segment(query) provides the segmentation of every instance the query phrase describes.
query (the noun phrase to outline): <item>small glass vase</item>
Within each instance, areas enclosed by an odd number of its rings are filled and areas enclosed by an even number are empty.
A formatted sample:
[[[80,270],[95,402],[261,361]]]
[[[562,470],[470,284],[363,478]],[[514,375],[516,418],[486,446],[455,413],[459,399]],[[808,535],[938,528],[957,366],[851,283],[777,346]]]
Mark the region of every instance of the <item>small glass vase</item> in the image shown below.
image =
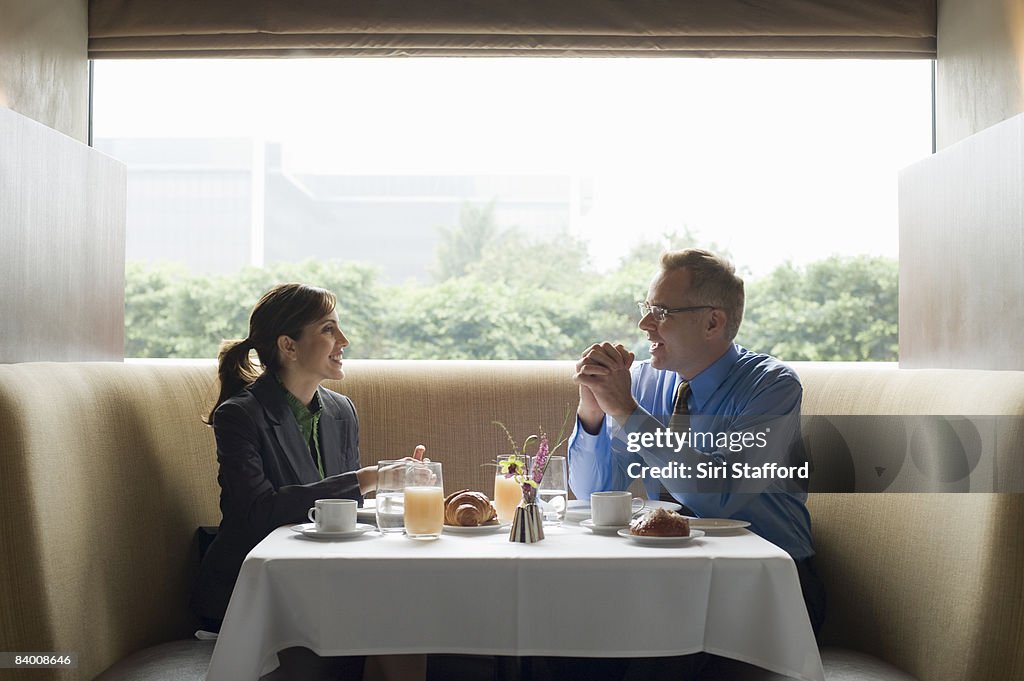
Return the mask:
[[[543,522],[543,513],[538,503],[525,501],[516,507],[509,537],[509,542],[524,543],[535,543],[544,539]]]

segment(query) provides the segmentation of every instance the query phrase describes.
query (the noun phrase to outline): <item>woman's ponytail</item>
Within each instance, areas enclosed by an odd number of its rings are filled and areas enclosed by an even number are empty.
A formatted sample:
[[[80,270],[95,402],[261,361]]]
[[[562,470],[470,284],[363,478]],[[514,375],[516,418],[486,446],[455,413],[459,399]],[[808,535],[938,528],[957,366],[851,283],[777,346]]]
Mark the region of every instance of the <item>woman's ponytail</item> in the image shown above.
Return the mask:
[[[220,394],[206,421],[207,425],[212,425],[215,411],[223,402],[254,382],[260,376],[261,372],[252,362],[250,355],[253,345],[249,338],[241,340],[225,341],[221,344],[218,356],[218,374],[220,381]]]

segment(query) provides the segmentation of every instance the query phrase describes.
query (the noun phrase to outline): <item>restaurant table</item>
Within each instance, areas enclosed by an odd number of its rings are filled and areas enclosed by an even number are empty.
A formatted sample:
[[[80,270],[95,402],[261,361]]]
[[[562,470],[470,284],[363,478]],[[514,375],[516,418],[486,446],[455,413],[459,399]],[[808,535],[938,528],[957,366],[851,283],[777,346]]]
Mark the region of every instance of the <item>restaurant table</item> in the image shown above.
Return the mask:
[[[439,653],[516,656],[651,657],[707,652],[744,661],[803,681],[824,681],[822,665],[802,596],[794,562],[786,552],[747,530],[706,536],[678,546],[645,546],[619,536],[600,536],[574,525],[545,528],[546,539],[534,544],[509,543],[507,533],[444,536],[431,542],[371,532],[355,539],[331,542],[307,538],[286,527],[278,528],[252,550],[243,563],[209,667],[207,681],[253,681],[276,665],[276,651],[303,645],[322,656]]]

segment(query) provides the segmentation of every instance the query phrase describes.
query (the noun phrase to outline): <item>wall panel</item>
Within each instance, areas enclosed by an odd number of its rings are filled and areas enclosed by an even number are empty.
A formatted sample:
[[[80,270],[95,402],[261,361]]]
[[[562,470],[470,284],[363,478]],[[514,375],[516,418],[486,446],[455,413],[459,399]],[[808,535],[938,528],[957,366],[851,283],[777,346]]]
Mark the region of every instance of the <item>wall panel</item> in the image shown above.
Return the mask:
[[[84,142],[88,133],[88,68],[87,64],[88,16],[87,0],[0,0],[0,107],[7,107]]]
[[[1020,0],[939,0],[936,76],[936,147],[942,149],[986,128],[1024,111],[1024,3]]]
[[[124,347],[124,239],[126,203],[126,169],[123,164],[41,124],[7,109],[0,108],[0,229],[0,362],[42,361],[122,360]]]
[[[1024,336],[1024,113],[986,129],[902,171],[899,182],[900,244],[899,319],[900,367],[905,368],[941,367],[1024,371],[1024,354],[1019,347]]]

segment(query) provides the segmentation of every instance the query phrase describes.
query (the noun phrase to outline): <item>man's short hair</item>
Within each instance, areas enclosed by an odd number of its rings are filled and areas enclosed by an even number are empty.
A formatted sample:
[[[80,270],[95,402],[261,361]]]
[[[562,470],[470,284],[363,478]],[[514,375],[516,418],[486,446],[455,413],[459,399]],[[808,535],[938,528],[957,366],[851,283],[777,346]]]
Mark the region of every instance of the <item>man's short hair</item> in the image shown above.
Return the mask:
[[[733,340],[737,335],[743,316],[745,298],[743,281],[735,272],[735,268],[731,262],[711,252],[700,249],[685,249],[663,253],[660,263],[662,270],[666,272],[679,269],[687,269],[691,274],[691,285],[690,290],[693,300],[688,302],[693,305],[706,304],[724,310],[727,318],[725,332],[728,340]]]

